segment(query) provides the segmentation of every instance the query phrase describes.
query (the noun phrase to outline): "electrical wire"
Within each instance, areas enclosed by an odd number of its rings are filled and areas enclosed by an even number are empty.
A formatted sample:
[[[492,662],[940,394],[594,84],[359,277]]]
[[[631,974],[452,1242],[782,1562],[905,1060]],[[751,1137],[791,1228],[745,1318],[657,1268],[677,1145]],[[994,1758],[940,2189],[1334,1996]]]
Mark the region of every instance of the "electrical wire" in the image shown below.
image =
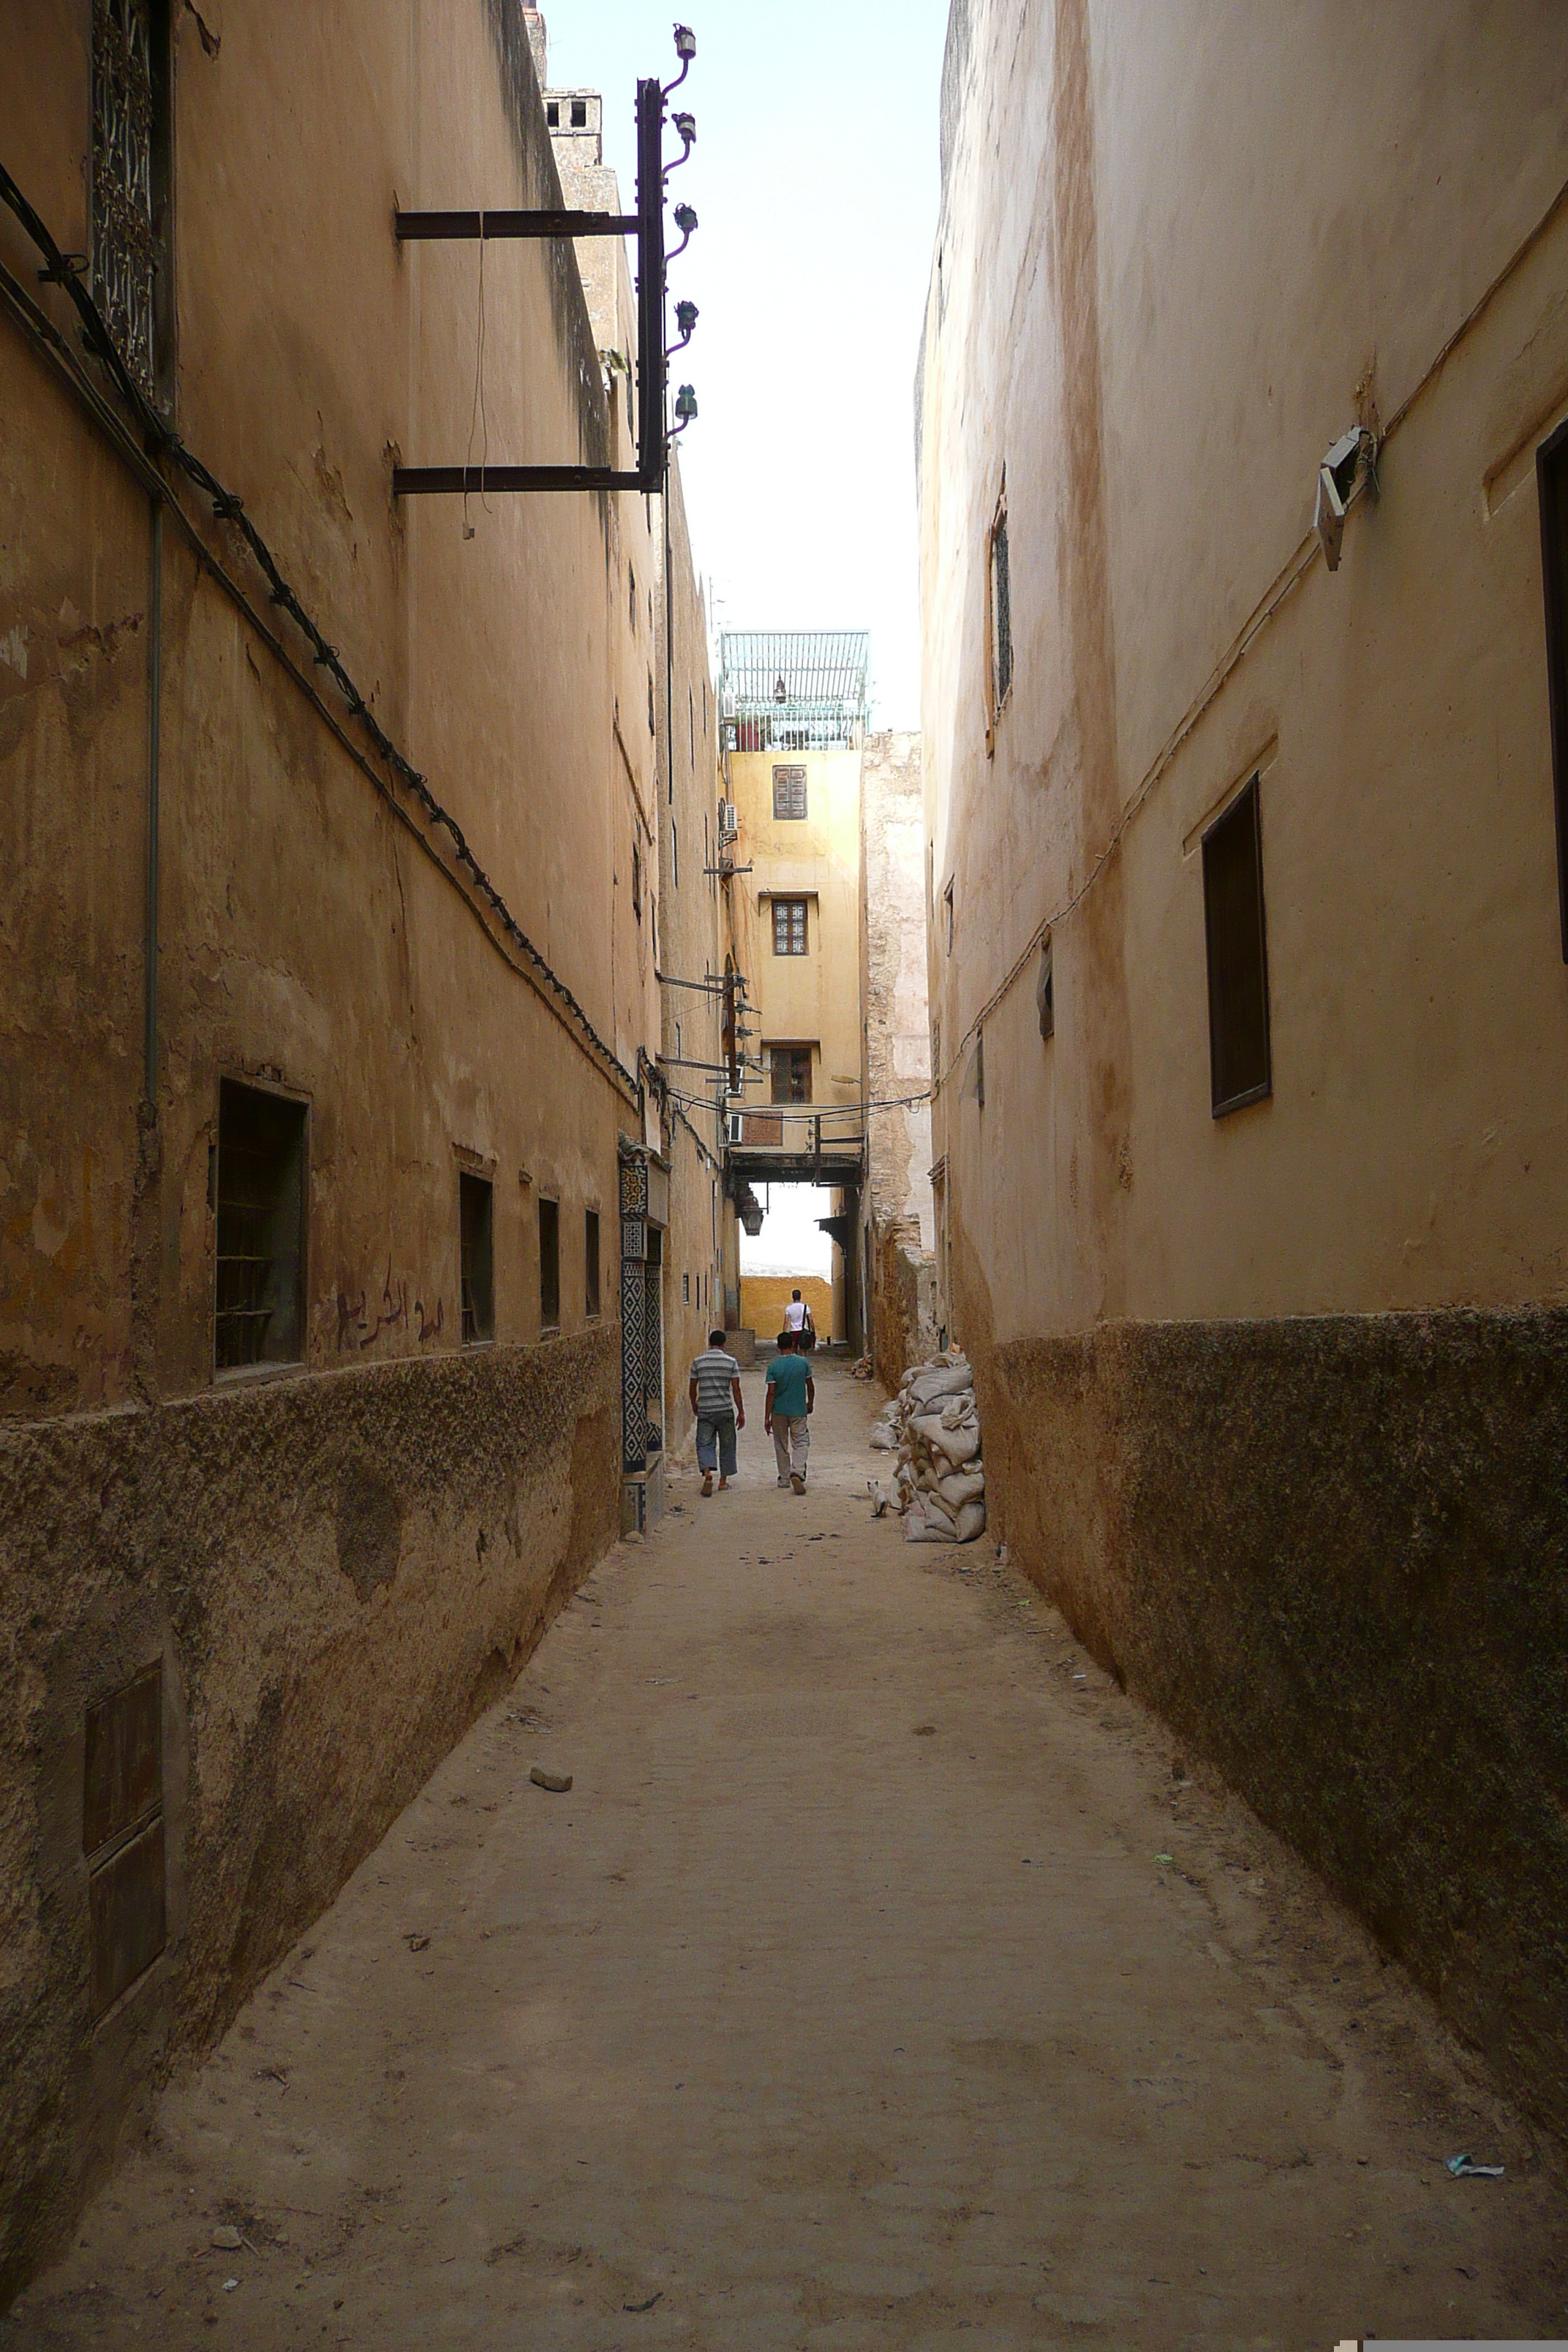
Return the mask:
[[[147,445],[139,451],[126,424],[81,369],[64,335],[6,269],[0,274],[13,315],[62,367],[94,420],[150,494],[161,499],[181,524],[204,566],[226,589],[362,769],[466,898],[470,892],[352,742],[328,706],[201,537],[155,460],[170,461],[211,501],[215,517],[236,527],[266,580],[270,603],[285,612],[310,643],[313,666],[325,670],[381,759],[418,803],[429,824],[449,839],[458,865],[522,961],[514,964],[577,1042],[637,1105],[639,1083],[598,1033],[574,993],[523,931],[468,843],[460,826],[382,727],[339,656],[304,607],[236,493],[227,489],[153,408],[129,373],[102,317],[73,266],[4,165],[0,163],[0,199],[14,215],[47,264],[39,277],[61,287],[81,320],[87,349],[104,364]],[[500,948],[483,913],[480,925]]]

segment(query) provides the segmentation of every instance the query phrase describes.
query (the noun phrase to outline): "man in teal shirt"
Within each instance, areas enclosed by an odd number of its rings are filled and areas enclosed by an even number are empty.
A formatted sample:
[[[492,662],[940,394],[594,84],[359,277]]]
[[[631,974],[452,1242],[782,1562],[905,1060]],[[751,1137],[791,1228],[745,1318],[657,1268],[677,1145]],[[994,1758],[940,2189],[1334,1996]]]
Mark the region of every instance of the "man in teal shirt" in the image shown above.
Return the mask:
[[[763,1427],[773,1436],[780,1489],[788,1485],[797,1496],[805,1492],[806,1458],[809,1446],[808,1417],[815,1408],[815,1386],[806,1360],[796,1351],[797,1335],[787,1329],[777,1335],[778,1353],[767,1368]]]

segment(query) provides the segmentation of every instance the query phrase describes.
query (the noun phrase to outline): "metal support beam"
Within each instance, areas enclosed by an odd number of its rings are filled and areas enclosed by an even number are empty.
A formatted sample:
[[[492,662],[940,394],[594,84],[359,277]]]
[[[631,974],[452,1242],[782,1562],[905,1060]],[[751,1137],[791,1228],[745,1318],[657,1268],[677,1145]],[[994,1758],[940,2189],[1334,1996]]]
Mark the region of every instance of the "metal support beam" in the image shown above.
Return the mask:
[[[493,465],[489,467],[459,466],[394,468],[394,492],[395,496],[502,492],[637,489],[643,487],[640,473],[600,467]]]
[[[639,215],[558,209],[551,210],[488,209],[458,211],[395,211],[395,232],[398,242],[494,239],[556,239],[637,234],[640,225]]]

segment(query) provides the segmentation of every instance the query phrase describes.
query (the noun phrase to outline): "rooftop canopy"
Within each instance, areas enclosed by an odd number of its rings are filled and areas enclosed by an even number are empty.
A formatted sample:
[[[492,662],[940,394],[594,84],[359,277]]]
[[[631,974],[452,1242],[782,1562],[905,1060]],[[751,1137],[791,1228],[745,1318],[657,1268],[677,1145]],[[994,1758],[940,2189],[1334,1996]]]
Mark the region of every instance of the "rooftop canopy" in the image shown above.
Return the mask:
[[[859,744],[866,719],[869,639],[868,632],[724,632],[721,638],[720,708],[726,751],[816,750]]]

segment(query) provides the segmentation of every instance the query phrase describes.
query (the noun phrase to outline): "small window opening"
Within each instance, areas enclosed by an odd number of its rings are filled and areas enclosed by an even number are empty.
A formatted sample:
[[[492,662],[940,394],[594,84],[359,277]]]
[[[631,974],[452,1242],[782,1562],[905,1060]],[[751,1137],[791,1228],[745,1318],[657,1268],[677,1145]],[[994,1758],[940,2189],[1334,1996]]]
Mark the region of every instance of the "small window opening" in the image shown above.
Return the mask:
[[[1541,519],[1545,630],[1553,777],[1561,940],[1563,961],[1568,963],[1568,424],[1563,425],[1541,446],[1536,457]]]
[[[775,765],[773,770],[773,816],[775,821],[795,821],[806,819],[807,812],[807,792],[806,771],[804,765]]]
[[[637,625],[637,587],[634,564],[628,560],[628,604],[630,624],[635,633]]]
[[[558,129],[560,125],[560,114],[559,102],[553,99],[546,101],[547,126],[552,130]]]
[[[1037,982],[1037,1000],[1041,1040],[1049,1040],[1055,1033],[1053,956],[1052,942],[1048,934],[1042,946],[1040,965]]]
[[[657,733],[655,694],[653,675],[651,667],[647,674],[647,721],[650,737]]]
[[[541,1328],[554,1329],[560,1322],[559,1206],[556,1201],[542,1198],[538,1205],[540,1264]]]
[[[1215,1118],[1271,1092],[1269,1024],[1258,783],[1255,776],[1204,835],[1202,846],[1209,1005],[1212,1111]]]
[[[1008,701],[1013,677],[1013,648],[1011,632],[1009,557],[1006,507],[1005,496],[996,511],[990,537],[990,576],[994,712],[998,715]]]
[[[585,100],[575,99],[571,101],[570,120],[572,129],[584,129],[587,124],[587,105]]]
[[[642,858],[639,845],[634,842],[632,870],[632,900],[634,915],[640,922],[643,899],[642,880]]]
[[[771,1097],[773,1104],[809,1104],[811,1100],[812,1049],[806,1046],[773,1046],[770,1054]]]
[[[162,1665],[160,1662],[85,1711],[82,1849],[88,1864],[90,2003],[94,2017],[101,2016],[144,1973],[166,1945],[166,1913],[162,1738],[163,1718]]]
[[[482,1344],[494,1339],[493,1281],[493,1188],[489,1181],[464,1171],[459,1175],[461,1332],[463,1345]]]
[[[599,1212],[588,1208],[584,1213],[585,1255],[585,1313],[590,1318],[597,1318],[601,1312],[601,1256]]]
[[[217,1173],[215,1364],[221,1370],[255,1365],[299,1362],[302,1354],[306,1106],[237,1082],[224,1079],[220,1087]]]
[[[807,901],[804,898],[775,898],[773,903],[774,954],[784,956],[805,956],[807,952]]]
[[[672,818],[670,830],[671,835],[671,870],[672,887],[678,889],[679,886],[679,828]]]
[[[689,1272],[682,1272],[682,1304],[690,1305],[690,1278]]]

